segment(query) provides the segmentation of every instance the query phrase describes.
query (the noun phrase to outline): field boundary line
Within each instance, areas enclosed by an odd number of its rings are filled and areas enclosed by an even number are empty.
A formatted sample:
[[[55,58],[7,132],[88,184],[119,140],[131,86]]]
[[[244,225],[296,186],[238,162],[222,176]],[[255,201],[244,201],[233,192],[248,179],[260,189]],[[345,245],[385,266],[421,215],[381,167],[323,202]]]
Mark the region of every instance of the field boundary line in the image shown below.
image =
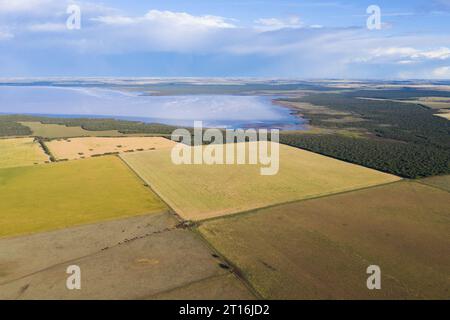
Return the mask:
[[[50,149],[45,143],[44,138],[40,137],[34,137],[35,141],[39,144],[43,152],[48,156],[48,160],[51,162],[57,162],[57,158],[54,156]]]
[[[206,244],[208,248],[220,257],[220,259],[224,261],[231,268],[230,273],[235,275],[238,280],[243,283],[246,288],[255,296],[257,300],[265,300],[261,295],[246,278],[244,274],[240,268],[239,268],[229,259],[221,252],[210,242],[208,241],[198,229],[198,225],[197,225],[190,229],[195,236],[201,241]]]
[[[194,227],[188,228],[193,234],[195,236],[208,247],[211,251],[219,256],[221,260],[222,260],[232,268],[230,273],[234,274],[239,281],[244,284],[244,285],[259,301],[263,298],[257,291],[242,275],[242,271],[238,268],[227,258],[221,253],[197,230],[197,226],[198,222],[194,220]],[[180,220],[181,223],[188,221],[182,218],[175,210],[172,206],[168,204],[166,200],[153,188],[150,183],[140,176],[134,168],[124,159],[119,155],[117,155],[139,178],[142,181],[147,184],[150,189],[161,198],[161,199],[168,207],[172,211],[176,218]],[[178,287],[171,290],[170,291],[178,289],[183,287]],[[213,277],[218,277],[217,275]],[[202,280],[209,279],[206,278]],[[187,285],[194,283],[193,282]]]
[[[369,186],[359,188],[350,190],[346,190],[335,193],[323,194],[319,195],[315,195],[306,198],[289,201],[283,202],[261,207],[223,215],[222,216],[218,216],[196,221],[197,224],[201,224],[209,222],[216,220],[227,218],[231,218],[242,215],[255,214],[260,210],[263,210],[285,205],[287,205],[307,201],[345,194],[353,192],[385,186],[397,183],[402,183],[409,180],[402,178],[400,180]]]
[[[28,233],[18,234],[10,236],[6,236],[0,237],[0,241],[16,239],[18,238],[31,236],[48,233],[57,232],[70,229],[83,227],[90,226],[98,224],[111,222],[118,221],[123,221],[129,219],[147,216],[161,215],[166,213],[169,214],[173,213],[169,210],[163,210],[161,211],[141,213],[128,216],[124,216],[116,218],[110,218],[98,221],[91,222],[79,224],[48,230],[34,232]],[[24,167],[19,167],[22,168]]]
[[[161,201],[167,206],[169,210],[176,218],[180,223],[188,220],[182,218],[180,215],[168,202],[159,192],[155,190],[150,183],[150,182],[145,179],[119,154],[118,154],[114,156],[117,156],[134,174],[134,175],[138,177],[138,179],[142,181],[146,186],[148,188],[155,194],[156,194]]]
[[[421,179],[419,180],[412,180],[412,181],[420,184],[426,186],[443,191],[449,193],[450,193],[450,191],[445,189],[438,186],[433,185],[429,184],[426,183],[421,181]]]

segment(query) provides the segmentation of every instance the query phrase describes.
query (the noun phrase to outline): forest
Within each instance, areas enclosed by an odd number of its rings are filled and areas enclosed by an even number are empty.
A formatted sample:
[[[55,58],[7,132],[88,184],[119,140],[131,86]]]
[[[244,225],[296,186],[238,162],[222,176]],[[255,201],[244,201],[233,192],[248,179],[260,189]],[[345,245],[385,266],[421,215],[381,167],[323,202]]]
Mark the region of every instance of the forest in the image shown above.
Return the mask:
[[[338,94],[312,94],[299,98],[283,99],[284,101],[309,103],[316,106],[322,106],[362,120],[349,122],[329,121],[346,117],[327,112],[319,113],[309,110],[299,110],[309,121],[310,125],[323,128],[360,130],[365,133],[362,137],[356,138],[347,137],[337,134],[316,134],[312,135],[294,134],[286,134],[282,136],[282,142],[347,161],[409,178],[415,178],[450,173],[450,121],[433,115],[436,111],[419,105],[388,101],[364,100],[356,98],[361,96],[368,97],[367,93],[349,92]],[[390,90],[393,92],[383,94],[384,96],[397,99],[401,96],[406,98],[407,94],[397,90]],[[419,90],[414,90],[415,97]]]
[[[315,152],[352,163],[361,165],[378,170],[411,179],[442,174],[450,174],[449,160],[450,158],[450,150],[441,149],[429,146],[427,147],[415,144],[409,144],[392,141],[385,141],[366,138],[355,138],[336,135],[283,134],[280,137],[280,142],[285,144]]]
[[[177,128],[175,127],[161,124],[155,124],[133,121],[120,120],[105,118],[63,118],[45,117],[25,115],[0,115],[0,136],[11,136],[30,135],[32,134],[29,128],[18,123],[22,121],[38,121],[47,124],[57,124],[69,126],[79,126],[86,130],[94,131],[115,130],[125,134],[133,134],[137,133],[144,134],[170,134]]]

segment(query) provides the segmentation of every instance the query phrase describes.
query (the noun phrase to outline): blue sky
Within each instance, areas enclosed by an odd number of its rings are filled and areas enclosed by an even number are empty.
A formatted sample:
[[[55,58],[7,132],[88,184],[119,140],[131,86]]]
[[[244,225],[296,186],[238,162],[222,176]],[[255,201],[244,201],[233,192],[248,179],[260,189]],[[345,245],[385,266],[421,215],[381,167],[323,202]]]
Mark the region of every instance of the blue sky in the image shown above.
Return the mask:
[[[157,77],[189,76],[194,77],[263,77],[393,79],[450,79],[450,0],[379,1],[297,0],[163,0],[105,0],[101,1],[89,0],[80,1],[62,0],[0,0],[0,77],[90,76]],[[81,8],[81,30],[70,30],[66,27],[67,7],[75,3]],[[381,8],[381,30],[369,30],[366,26],[368,6],[374,4]]]

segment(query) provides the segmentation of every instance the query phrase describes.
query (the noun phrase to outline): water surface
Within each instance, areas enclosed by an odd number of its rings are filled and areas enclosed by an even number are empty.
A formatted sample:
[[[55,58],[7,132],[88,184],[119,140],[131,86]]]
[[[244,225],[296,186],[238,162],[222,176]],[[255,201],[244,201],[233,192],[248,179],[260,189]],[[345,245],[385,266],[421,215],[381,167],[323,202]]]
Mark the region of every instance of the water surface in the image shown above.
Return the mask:
[[[182,126],[193,126],[193,121],[203,121],[204,127],[244,128],[253,127],[276,128],[294,130],[302,129],[303,119],[292,115],[290,109],[273,104],[271,97],[224,95],[196,95],[174,96],[145,96],[138,93],[100,88],[15,86],[0,86],[0,113],[13,114],[28,114],[67,117],[79,116],[84,117],[108,117],[126,120],[136,120],[151,123],[159,123]]]

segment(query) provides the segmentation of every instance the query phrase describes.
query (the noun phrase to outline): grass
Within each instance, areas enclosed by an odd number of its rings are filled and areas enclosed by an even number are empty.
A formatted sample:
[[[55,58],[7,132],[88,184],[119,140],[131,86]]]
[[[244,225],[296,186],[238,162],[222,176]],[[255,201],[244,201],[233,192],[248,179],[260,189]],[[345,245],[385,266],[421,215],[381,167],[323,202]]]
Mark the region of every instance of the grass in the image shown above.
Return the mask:
[[[10,139],[0,139],[0,168],[8,168],[13,167],[28,166],[36,164],[41,164],[47,161],[49,161],[48,157],[44,152],[39,144],[40,143],[35,142],[33,138],[14,138]]]
[[[264,176],[260,175],[260,165],[176,165],[172,163],[169,150],[162,150],[125,154],[120,155],[174,210],[184,218],[190,220],[200,220],[290,201],[314,197],[386,183],[397,181],[398,177],[344,162],[306,151],[280,144],[280,169],[277,175]]]
[[[73,162],[55,163],[49,165],[6,169],[0,169],[0,237],[12,236],[63,228],[71,226],[124,217],[146,214],[163,211],[166,207],[155,194],[145,187],[138,178],[123,163],[119,158],[110,156]]]
[[[46,143],[52,154],[58,159],[66,159],[71,160],[111,153],[115,153],[136,151],[151,150],[165,148],[170,148],[176,143],[168,139],[160,137],[86,137],[82,138],[74,138],[62,140],[53,140]]]
[[[278,299],[449,299],[450,279],[447,274],[450,269],[450,193],[414,182],[399,182],[392,184],[259,210],[250,213],[207,221],[200,224],[199,231],[217,250],[236,266],[263,298]],[[369,291],[366,286],[366,268],[373,264],[381,267],[381,290]]]
[[[79,126],[69,126],[57,124],[44,124],[40,122],[27,121],[27,122],[22,121],[18,123],[30,128],[33,136],[37,136],[50,139],[57,138],[79,137],[86,136],[122,136],[122,134],[116,130],[96,131],[92,131],[86,130]]]

